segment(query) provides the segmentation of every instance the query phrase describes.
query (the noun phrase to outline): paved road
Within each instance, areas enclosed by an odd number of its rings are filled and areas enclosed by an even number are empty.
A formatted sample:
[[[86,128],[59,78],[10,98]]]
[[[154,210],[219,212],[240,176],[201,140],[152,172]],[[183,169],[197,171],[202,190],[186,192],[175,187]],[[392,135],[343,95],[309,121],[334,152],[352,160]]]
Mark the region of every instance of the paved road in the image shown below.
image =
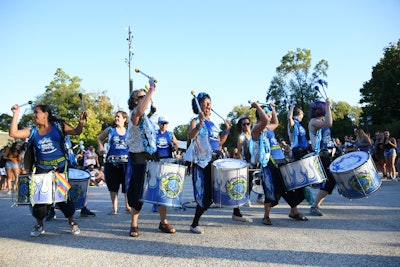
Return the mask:
[[[381,188],[375,193],[366,198],[351,200],[342,197],[336,191],[324,203],[322,217],[309,217],[309,222],[299,222],[288,218],[289,209],[286,203],[282,202],[272,210],[271,217],[274,226],[266,226],[261,223],[263,212],[262,206],[257,204],[247,208],[243,207],[242,212],[255,220],[252,224],[231,221],[232,208],[215,208],[206,212],[200,223],[205,231],[201,236],[190,233],[189,228],[194,212],[189,178],[185,181],[184,200],[187,204],[186,210],[169,208],[169,221],[178,229],[176,234],[163,234],[158,229],[159,216],[152,212],[150,204],[145,204],[139,220],[140,237],[132,238],[128,236],[130,214],[123,213],[113,216],[107,215],[111,208],[108,192],[106,187],[90,187],[89,208],[98,213],[95,218],[76,217],[82,231],[79,236],[71,236],[66,220],[58,210],[57,220],[45,223],[46,234],[35,238],[28,236],[35,222],[27,206],[11,207],[12,198],[4,192],[0,192],[0,211],[1,215],[0,242],[0,266],[172,266],[298,266],[302,265],[317,266],[400,266],[400,182],[383,181]],[[308,216],[309,206],[304,201],[299,207],[300,211]],[[122,197],[120,197],[120,209],[123,210]]]

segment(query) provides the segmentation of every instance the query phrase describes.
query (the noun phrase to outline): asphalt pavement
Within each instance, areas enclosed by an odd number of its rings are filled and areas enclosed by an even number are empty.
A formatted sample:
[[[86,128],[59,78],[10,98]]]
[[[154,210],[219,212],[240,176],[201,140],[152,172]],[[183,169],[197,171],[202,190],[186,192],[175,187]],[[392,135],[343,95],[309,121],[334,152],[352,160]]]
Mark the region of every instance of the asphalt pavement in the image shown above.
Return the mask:
[[[200,226],[205,230],[205,234],[192,234],[189,229],[195,211],[191,186],[191,177],[186,177],[183,195],[184,208],[168,208],[168,220],[178,231],[174,234],[165,234],[158,229],[159,215],[151,211],[151,204],[145,203],[139,219],[140,236],[136,238],[129,237],[130,214],[124,212],[123,196],[119,196],[120,213],[116,215],[106,215],[111,209],[111,201],[106,187],[89,187],[88,207],[96,213],[96,217],[80,217],[78,210],[75,217],[82,232],[77,236],[71,235],[67,221],[59,210],[55,211],[58,219],[45,223],[45,233],[38,237],[30,237],[30,233],[35,222],[27,206],[13,206],[13,196],[0,191],[0,252],[0,266],[208,266],[386,266],[400,266],[400,182],[383,180],[379,190],[365,198],[350,200],[339,195],[336,189],[326,200],[320,210],[325,214],[321,217],[310,216],[308,203],[304,201],[299,207],[299,211],[308,217],[309,221],[296,221],[288,217],[289,207],[283,200],[271,212],[272,226],[262,225],[263,206],[255,203],[249,207],[241,207],[243,214],[252,218],[254,223],[237,222],[232,220],[232,208],[212,206],[201,218]],[[317,193],[317,189],[312,189],[313,195]]]

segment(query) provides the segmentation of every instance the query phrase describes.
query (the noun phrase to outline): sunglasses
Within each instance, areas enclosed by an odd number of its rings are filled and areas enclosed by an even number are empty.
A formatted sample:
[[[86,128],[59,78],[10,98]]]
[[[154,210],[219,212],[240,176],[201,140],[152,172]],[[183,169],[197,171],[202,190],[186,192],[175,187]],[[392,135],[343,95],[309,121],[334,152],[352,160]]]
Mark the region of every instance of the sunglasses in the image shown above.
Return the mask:
[[[242,123],[242,126],[249,126],[251,124],[249,123]]]
[[[136,97],[138,98],[136,99],[141,99],[145,97],[145,95],[141,95]]]
[[[160,123],[160,125],[167,125],[169,123],[166,122],[162,122],[164,123]]]

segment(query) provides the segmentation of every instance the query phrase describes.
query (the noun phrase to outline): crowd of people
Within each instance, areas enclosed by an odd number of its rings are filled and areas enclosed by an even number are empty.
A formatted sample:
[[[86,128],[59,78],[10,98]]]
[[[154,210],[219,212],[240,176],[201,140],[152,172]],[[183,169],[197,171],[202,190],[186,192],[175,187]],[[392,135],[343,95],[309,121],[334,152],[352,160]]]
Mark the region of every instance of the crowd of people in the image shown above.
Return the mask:
[[[110,194],[111,208],[109,215],[119,214],[118,194],[120,189],[125,198],[124,211],[132,215],[128,233],[132,237],[139,236],[139,215],[146,200],[142,199],[146,180],[148,161],[178,163],[188,163],[187,173],[192,175],[194,199],[197,204],[192,222],[189,227],[191,233],[200,234],[205,231],[200,225],[200,219],[213,203],[213,163],[218,160],[229,158],[245,162],[248,167],[247,206],[251,206],[250,197],[256,173],[261,181],[262,191],[256,193],[257,202],[264,206],[263,224],[272,226],[271,211],[282,197],[290,207],[289,218],[299,221],[308,221],[307,217],[300,213],[297,207],[306,197],[307,187],[298,187],[288,190],[282,180],[281,167],[293,162],[299,161],[310,155],[318,155],[328,179],[319,184],[319,190],[310,208],[310,215],[322,216],[321,205],[328,195],[332,194],[336,182],[328,167],[334,159],[346,153],[361,151],[369,153],[385,179],[399,180],[398,174],[400,166],[399,153],[400,140],[391,137],[389,131],[378,132],[372,137],[360,127],[356,128],[353,133],[343,138],[332,138],[330,129],[333,124],[331,109],[332,102],[328,97],[325,102],[317,101],[310,105],[310,121],[307,126],[309,135],[302,123],[304,111],[297,107],[295,101],[291,104],[287,117],[288,141],[275,135],[274,131],[280,124],[274,104],[251,103],[251,108],[256,110],[256,121],[252,122],[246,114],[240,117],[236,126],[239,132],[237,144],[230,152],[224,145],[233,126],[231,121],[224,119],[224,130],[220,130],[210,118],[212,110],[211,96],[207,93],[203,92],[193,97],[191,105],[195,116],[189,123],[189,140],[191,157],[185,157],[178,148],[178,141],[172,132],[168,130],[169,119],[163,115],[158,118],[158,126],[151,121],[156,109],[151,99],[155,91],[155,81],[151,77],[149,89],[134,90],[128,99],[129,113],[120,110],[115,113],[113,124],[102,131],[97,137],[97,151],[92,144],[85,151],[81,145],[79,151],[74,153],[69,140],[69,135],[81,135],[87,115],[85,111],[81,113],[76,127],[71,126],[61,119],[54,117],[49,107],[45,105],[37,105],[34,109],[35,126],[18,129],[18,117],[20,109],[18,105],[12,105],[13,118],[10,127],[10,137],[28,142],[17,141],[2,149],[2,157],[5,161],[5,167],[0,169],[1,179],[1,190],[7,190],[9,194],[18,189],[18,175],[28,173],[37,176],[54,172],[58,174],[67,173],[68,168],[80,169],[90,174],[90,186],[106,186]],[[30,236],[38,236],[44,233],[44,221],[55,217],[54,206],[50,203],[33,203],[32,215],[37,220]],[[68,197],[63,201],[58,202],[57,206],[68,220],[72,235],[80,234],[80,230],[74,218],[75,209],[74,202]],[[165,233],[174,234],[176,230],[167,219],[167,204],[153,200],[153,211],[160,215],[159,230]],[[231,220],[250,223],[253,220],[243,215],[239,206],[234,206]],[[29,147],[33,149],[33,169],[24,156]],[[95,215],[84,206],[80,214]],[[145,113],[151,103],[150,113]]]

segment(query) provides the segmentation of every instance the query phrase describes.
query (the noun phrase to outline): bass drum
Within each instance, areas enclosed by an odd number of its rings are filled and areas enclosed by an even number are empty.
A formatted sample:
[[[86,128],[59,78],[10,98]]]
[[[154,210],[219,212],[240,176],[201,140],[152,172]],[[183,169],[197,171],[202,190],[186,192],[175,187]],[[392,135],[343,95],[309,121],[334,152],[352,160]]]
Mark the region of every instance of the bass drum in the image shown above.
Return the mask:
[[[248,178],[248,164],[244,161],[236,159],[220,159],[213,162],[212,166],[213,188],[213,195],[214,203],[223,206],[231,206],[236,207],[245,204],[248,200],[247,186]]]
[[[348,153],[336,159],[331,163],[329,168],[338,185],[338,192],[343,196],[350,199],[361,198],[365,197],[377,191],[380,187],[382,182],[377,172],[371,157],[368,153],[360,151]]]

